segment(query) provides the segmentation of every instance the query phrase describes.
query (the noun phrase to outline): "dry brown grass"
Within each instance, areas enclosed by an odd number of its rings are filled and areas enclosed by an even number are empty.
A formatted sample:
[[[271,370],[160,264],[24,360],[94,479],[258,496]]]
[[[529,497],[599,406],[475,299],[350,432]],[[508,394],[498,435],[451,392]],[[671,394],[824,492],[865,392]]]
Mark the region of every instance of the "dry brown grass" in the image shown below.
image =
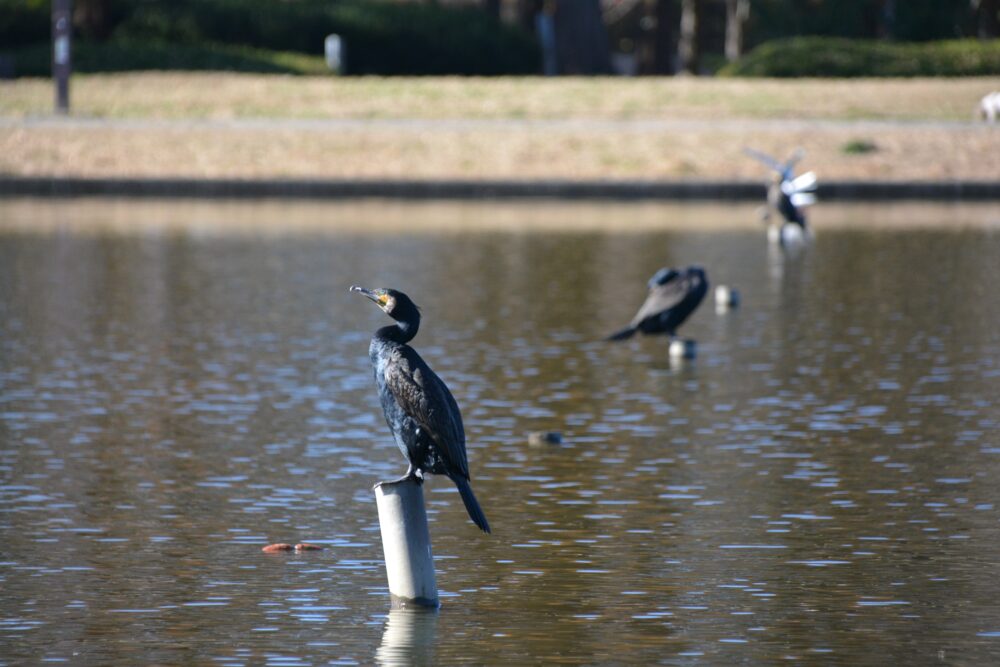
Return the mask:
[[[1000,77],[947,79],[774,80],[699,78],[378,78],[301,77],[218,73],[144,73],[77,76],[72,83],[72,102],[76,115],[113,118],[364,118],[661,119],[774,118],[968,120],[983,93],[1000,88]],[[45,115],[51,113],[53,94],[49,80],[29,79],[0,84],[0,116]]]
[[[705,129],[636,131],[608,129],[600,132],[527,128],[419,131],[376,129],[337,131],[283,129],[277,130],[147,129],[22,127],[0,130],[0,173],[27,175],[246,178],[533,179],[764,179],[765,168],[741,154],[741,146],[751,146],[779,156],[799,145],[808,148],[802,167],[816,170],[823,179],[949,180],[995,178],[1000,172],[1000,130],[976,127],[944,129],[880,128],[875,134],[842,128],[780,130],[731,128],[723,131]],[[859,155],[846,154],[842,147],[859,137],[874,142],[877,151]]]
[[[78,77],[73,86],[74,115],[129,120],[135,124],[33,124],[29,118],[46,114],[52,99],[50,83],[34,79],[0,85],[0,173],[47,176],[289,178],[498,179],[764,179],[764,169],[739,151],[746,145],[780,156],[800,145],[808,150],[801,167],[815,169],[823,179],[984,179],[1000,175],[1000,130],[967,122],[977,99],[988,89],[1000,89],[1000,79],[799,81],[694,79],[378,79],[303,78],[228,74],[134,74]],[[343,126],[286,123],[287,119],[382,119]],[[261,127],[193,122],[274,118],[275,124]],[[456,125],[392,123],[393,119],[498,121]],[[857,156],[844,152],[847,143],[858,140],[873,142],[877,150]],[[548,119],[583,121],[549,124]]]

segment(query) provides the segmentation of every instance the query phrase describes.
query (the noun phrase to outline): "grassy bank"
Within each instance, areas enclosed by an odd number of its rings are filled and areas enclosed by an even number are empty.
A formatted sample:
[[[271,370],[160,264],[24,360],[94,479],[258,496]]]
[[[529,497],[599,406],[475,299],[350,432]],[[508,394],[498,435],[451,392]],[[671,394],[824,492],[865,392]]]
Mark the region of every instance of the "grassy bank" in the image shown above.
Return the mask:
[[[139,121],[127,124],[33,124],[29,119],[51,114],[52,90],[48,80],[22,80],[0,84],[0,172],[25,175],[277,178],[667,179],[672,178],[754,179],[766,176],[762,168],[739,152],[747,145],[781,156],[802,145],[809,155],[803,165],[827,179],[985,179],[1000,173],[1000,130],[970,123],[975,104],[986,91],[1000,89],[1000,78],[876,80],[558,79],[524,78],[364,78],[350,79],[223,74],[147,74],[78,76],[72,87],[74,116]],[[344,128],[282,124],[280,119],[430,120],[475,119],[506,121],[495,125],[362,123]],[[226,119],[278,119],[274,125],[226,127]],[[558,124],[522,122],[536,120],[608,121]],[[191,120],[223,121],[221,125],[184,125]],[[180,122],[143,125],[143,120]],[[760,123],[768,119],[801,121]],[[876,127],[858,121],[881,121]]]
[[[73,79],[72,98],[74,115],[113,118],[346,118],[641,119],[788,118],[835,119],[968,120],[983,93],[1000,88],[1000,77],[945,79],[772,80],[736,80],[701,78],[562,78],[520,77],[478,78],[448,77],[381,78],[297,77],[223,73],[142,73],[79,76]],[[45,78],[0,82],[0,116],[46,115],[52,112],[52,85]]]

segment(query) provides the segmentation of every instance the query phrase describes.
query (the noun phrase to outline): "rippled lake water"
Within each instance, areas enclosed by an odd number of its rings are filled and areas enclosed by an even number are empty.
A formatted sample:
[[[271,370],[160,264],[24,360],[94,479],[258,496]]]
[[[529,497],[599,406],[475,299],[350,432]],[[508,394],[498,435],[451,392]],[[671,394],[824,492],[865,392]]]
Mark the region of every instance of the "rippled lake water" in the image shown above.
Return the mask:
[[[292,665],[345,664],[803,664],[989,664],[1000,660],[1000,211],[995,207],[818,207],[816,243],[793,257],[769,250],[750,206],[335,205],[7,201],[0,211],[0,663]],[[351,283],[401,287],[423,308],[424,323],[414,345],[449,384],[464,412],[474,487],[495,532],[485,537],[469,522],[450,481],[431,478],[427,496],[443,606],[438,614],[390,613],[372,484],[406,470],[381,417],[367,357],[369,334],[388,320],[370,303],[346,290]],[[740,288],[742,307],[718,314],[709,297],[681,332],[700,344],[694,363],[670,364],[662,338],[612,345],[599,340],[632,317],[656,268],[691,263],[706,265],[711,281]],[[263,555],[261,546],[277,541],[321,544],[323,552]],[[560,430],[562,445],[530,446],[527,433]]]

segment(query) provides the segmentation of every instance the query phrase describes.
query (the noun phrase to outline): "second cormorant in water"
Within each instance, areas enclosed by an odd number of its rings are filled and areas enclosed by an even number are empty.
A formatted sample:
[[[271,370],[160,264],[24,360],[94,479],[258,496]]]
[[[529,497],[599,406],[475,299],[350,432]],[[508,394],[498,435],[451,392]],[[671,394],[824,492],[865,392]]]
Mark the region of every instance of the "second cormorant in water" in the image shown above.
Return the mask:
[[[648,296],[629,326],[610,336],[606,340],[623,340],[629,338],[638,331],[647,334],[666,334],[674,338],[677,329],[701,303],[708,289],[708,281],[704,270],[698,266],[692,266],[680,271],[672,268],[662,268],[648,280],[649,291]]]
[[[457,403],[445,384],[407,343],[416,335],[420,322],[419,309],[406,294],[392,289],[369,289],[353,286],[349,290],[363,294],[374,302],[398,324],[377,329],[370,343],[369,353],[384,415],[396,442],[409,464],[405,479],[415,479],[420,483],[423,473],[447,475],[456,485],[470,517],[476,525],[486,533],[490,532],[489,524],[471,489],[463,423]]]

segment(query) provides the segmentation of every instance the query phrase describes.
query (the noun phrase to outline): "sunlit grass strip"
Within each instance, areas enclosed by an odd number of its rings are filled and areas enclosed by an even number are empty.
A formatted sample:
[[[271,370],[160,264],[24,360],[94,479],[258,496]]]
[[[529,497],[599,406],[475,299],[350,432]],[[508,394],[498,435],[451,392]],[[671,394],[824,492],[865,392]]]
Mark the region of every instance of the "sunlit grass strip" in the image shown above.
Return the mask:
[[[73,114],[109,118],[478,119],[549,120],[577,119],[606,120],[691,119],[702,121],[744,118],[750,119],[907,120],[971,121],[980,99],[989,90],[1000,90],[1000,76],[954,79],[765,80],[690,78],[393,77],[288,76],[208,72],[146,72],[142,73],[78,75],[72,81]],[[0,83],[0,117],[52,114],[51,82],[43,78]],[[325,72],[321,58],[268,52],[267,57],[282,62],[291,59],[297,72]]]

